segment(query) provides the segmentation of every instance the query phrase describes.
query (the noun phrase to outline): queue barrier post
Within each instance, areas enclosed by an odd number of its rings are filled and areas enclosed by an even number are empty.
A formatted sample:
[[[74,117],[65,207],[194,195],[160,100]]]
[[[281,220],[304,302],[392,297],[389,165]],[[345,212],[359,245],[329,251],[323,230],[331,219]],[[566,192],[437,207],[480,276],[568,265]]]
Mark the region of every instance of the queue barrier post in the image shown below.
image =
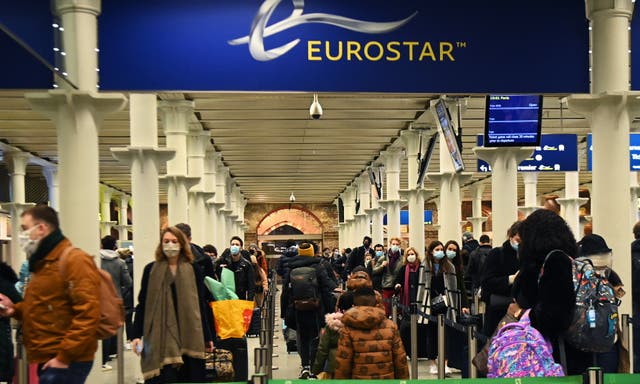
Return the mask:
[[[445,332],[445,315],[440,313],[437,317],[437,327],[438,343],[437,347],[438,351],[438,358],[437,362],[438,368],[438,379],[445,379]]]

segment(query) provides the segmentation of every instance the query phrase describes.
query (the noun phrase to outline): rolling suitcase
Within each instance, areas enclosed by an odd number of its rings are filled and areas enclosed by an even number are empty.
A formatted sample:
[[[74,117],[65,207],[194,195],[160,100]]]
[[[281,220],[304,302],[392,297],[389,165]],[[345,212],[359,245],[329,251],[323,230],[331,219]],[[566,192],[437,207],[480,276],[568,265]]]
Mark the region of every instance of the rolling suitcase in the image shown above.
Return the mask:
[[[224,349],[230,351],[233,357],[234,382],[248,382],[248,350],[246,338],[229,338],[227,339],[219,340],[215,342],[216,348]]]

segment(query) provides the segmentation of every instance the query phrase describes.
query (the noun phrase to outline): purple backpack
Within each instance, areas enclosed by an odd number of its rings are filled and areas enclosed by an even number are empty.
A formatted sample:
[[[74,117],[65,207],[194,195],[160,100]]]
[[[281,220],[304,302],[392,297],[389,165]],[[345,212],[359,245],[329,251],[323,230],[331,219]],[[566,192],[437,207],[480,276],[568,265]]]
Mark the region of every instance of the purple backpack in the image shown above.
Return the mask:
[[[557,376],[564,376],[562,366],[554,362],[551,345],[538,330],[531,326],[528,309],[518,322],[507,324],[501,328],[492,340],[488,356],[488,378],[536,377]]]

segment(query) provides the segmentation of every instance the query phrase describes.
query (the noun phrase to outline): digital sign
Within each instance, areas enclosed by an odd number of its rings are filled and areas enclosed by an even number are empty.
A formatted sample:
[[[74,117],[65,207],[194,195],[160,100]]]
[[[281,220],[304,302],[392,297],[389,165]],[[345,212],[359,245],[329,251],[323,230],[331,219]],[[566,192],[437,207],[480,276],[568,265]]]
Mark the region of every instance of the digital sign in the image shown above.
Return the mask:
[[[531,157],[524,160],[518,165],[518,172],[567,172],[578,171],[578,160],[577,135],[573,134],[542,134],[540,146],[535,148],[535,150]],[[491,168],[488,163],[478,158],[477,167],[477,172],[491,172]],[[482,146],[483,142],[483,136],[478,134],[477,139],[478,146]]]
[[[517,146],[538,146],[540,143],[540,137],[542,114],[542,95],[488,95],[486,101],[484,142],[486,147]]]

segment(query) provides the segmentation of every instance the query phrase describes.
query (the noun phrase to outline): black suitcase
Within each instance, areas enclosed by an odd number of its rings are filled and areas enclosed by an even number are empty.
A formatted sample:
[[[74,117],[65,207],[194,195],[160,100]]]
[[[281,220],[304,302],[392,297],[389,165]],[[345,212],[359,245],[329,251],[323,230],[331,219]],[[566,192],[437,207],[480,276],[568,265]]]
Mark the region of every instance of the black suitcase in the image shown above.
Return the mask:
[[[233,366],[235,375],[234,382],[248,382],[248,350],[246,338],[228,338],[230,339],[217,340],[215,344],[216,348],[226,349],[232,353],[233,357]]]
[[[261,308],[254,308],[253,311],[252,317],[247,334],[246,332],[247,337],[255,337],[259,336],[261,325]]]

